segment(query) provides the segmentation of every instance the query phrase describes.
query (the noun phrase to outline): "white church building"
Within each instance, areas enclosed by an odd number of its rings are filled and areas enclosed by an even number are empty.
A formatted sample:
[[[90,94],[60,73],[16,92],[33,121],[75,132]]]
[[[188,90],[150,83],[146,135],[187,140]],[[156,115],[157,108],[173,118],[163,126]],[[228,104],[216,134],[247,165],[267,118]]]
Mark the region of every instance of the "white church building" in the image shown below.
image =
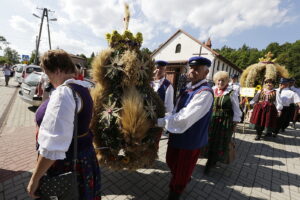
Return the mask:
[[[212,81],[214,74],[219,71],[227,71],[231,75],[236,74],[241,76],[242,70],[228,60],[217,52],[211,48],[211,41],[209,38],[205,43],[205,44],[196,39],[189,34],[184,31],[179,29],[176,33],[171,36],[168,40],[157,48],[152,54],[152,58],[155,60],[164,60],[168,62],[167,71],[167,77],[173,84],[176,88],[180,74],[186,73],[187,67],[187,63],[189,58],[195,56],[202,56],[207,58],[211,60],[212,64],[210,68],[210,71],[207,77],[208,81]]]

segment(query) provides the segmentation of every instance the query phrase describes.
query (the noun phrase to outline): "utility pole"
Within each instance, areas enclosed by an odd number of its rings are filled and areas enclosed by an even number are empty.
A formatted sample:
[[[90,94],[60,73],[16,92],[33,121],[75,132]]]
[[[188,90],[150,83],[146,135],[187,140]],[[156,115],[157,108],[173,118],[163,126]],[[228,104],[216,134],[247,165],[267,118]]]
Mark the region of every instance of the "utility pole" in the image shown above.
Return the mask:
[[[34,14],[32,15],[34,16],[41,19],[40,27],[39,32],[39,33],[36,43],[36,53],[34,62],[37,66],[38,62],[38,54],[39,48],[41,37],[42,30],[44,18],[45,16],[47,19],[48,34],[49,46],[50,51],[51,49],[51,41],[50,34],[49,21],[57,21],[57,19],[56,18],[50,19],[49,20],[48,13],[49,12],[55,12],[53,11],[52,11],[46,8],[38,8],[36,9],[43,10],[42,16],[40,18],[38,15]]]

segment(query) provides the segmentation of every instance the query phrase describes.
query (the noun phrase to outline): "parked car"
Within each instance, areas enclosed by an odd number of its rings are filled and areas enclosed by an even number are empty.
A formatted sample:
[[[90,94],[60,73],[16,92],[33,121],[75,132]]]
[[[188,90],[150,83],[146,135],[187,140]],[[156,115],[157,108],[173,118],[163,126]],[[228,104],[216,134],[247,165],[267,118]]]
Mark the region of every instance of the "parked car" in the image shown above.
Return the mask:
[[[26,77],[21,85],[21,87],[19,91],[19,95],[22,99],[24,101],[34,106],[39,106],[42,102],[43,88],[42,90],[41,80],[43,72],[32,72]]]
[[[20,85],[21,85],[24,79],[25,78],[31,73],[34,71],[37,72],[42,72],[42,68],[41,70],[40,66],[34,65],[27,65],[21,64],[17,66],[15,72],[15,79],[19,84]]]

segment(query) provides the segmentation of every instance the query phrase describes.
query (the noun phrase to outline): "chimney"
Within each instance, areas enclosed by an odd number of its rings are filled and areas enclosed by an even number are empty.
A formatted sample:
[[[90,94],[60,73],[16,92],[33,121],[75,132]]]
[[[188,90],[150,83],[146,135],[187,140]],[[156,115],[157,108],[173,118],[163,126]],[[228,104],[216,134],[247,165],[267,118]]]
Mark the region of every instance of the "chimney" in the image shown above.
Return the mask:
[[[212,45],[210,37],[209,37],[207,41],[205,43],[206,46],[210,48],[212,47]]]

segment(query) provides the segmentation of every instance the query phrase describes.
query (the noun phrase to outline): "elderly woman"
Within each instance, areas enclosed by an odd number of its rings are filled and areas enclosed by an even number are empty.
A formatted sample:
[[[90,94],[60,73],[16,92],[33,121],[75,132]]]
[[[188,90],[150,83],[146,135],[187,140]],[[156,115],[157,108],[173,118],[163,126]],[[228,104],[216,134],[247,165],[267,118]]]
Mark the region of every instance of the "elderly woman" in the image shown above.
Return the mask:
[[[215,74],[213,79],[215,84],[213,88],[214,94],[213,114],[212,115],[211,122],[209,130],[209,140],[208,147],[206,150],[206,155],[208,159],[205,168],[204,173],[208,174],[211,168],[215,165],[217,161],[226,162],[228,158],[229,154],[229,144],[231,140],[234,129],[236,125],[241,119],[242,113],[239,106],[238,92],[228,85],[229,81],[229,74],[224,71],[220,71]]]
[[[27,188],[30,197],[34,198],[43,197],[43,194],[36,194],[41,177],[46,174],[51,177],[68,172],[73,171],[73,151],[74,145],[72,141],[73,136],[75,108],[76,104],[73,94],[74,90],[78,99],[77,104],[78,121],[77,138],[77,157],[78,161],[76,167],[76,171],[78,175],[78,183],[79,199],[92,200],[101,199],[100,194],[100,171],[92,142],[93,135],[89,129],[93,104],[86,82],[73,79],[76,69],[69,56],[64,50],[50,50],[44,54],[41,60],[41,66],[47,75],[51,83],[55,89],[49,99],[43,102],[36,113],[36,120],[38,127],[37,139],[38,157],[36,166]]]

